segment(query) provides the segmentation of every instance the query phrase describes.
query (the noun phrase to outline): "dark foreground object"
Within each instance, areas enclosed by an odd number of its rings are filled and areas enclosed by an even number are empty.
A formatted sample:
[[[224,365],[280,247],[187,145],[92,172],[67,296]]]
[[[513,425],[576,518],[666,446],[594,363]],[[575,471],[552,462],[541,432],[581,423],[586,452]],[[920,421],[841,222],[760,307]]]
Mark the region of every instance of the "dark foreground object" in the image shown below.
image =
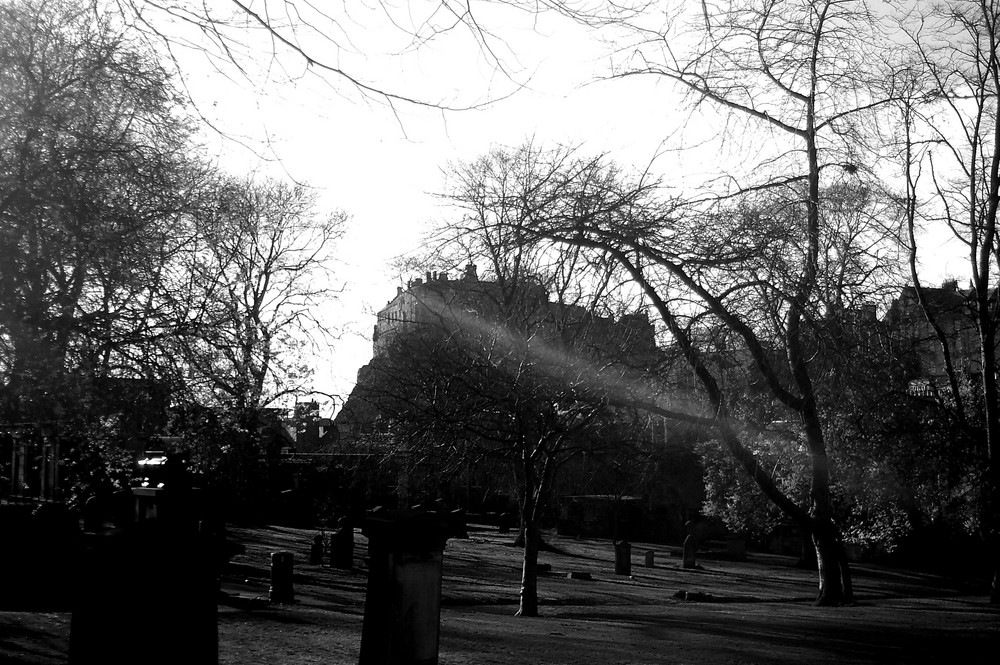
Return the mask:
[[[150,520],[130,528],[95,534],[87,546],[74,599],[70,631],[69,662],[74,665],[129,663],[160,664],[213,664],[218,662],[218,641],[217,618],[218,586],[212,539],[202,534],[171,529]]]
[[[75,518],[61,505],[0,504],[0,568],[3,572],[2,588],[0,588],[0,611],[65,611],[70,609],[72,584],[78,575],[78,564],[82,551],[83,535]]]
[[[213,504],[198,490],[192,488],[182,466],[172,470],[169,458],[167,487],[136,487],[123,495],[133,506],[132,513],[115,521],[115,528],[87,535],[77,583],[74,589],[70,630],[69,661],[72,665],[141,663],[156,664],[218,664],[217,604],[219,597],[219,574],[224,558],[231,553],[226,547],[224,525],[215,518]]]

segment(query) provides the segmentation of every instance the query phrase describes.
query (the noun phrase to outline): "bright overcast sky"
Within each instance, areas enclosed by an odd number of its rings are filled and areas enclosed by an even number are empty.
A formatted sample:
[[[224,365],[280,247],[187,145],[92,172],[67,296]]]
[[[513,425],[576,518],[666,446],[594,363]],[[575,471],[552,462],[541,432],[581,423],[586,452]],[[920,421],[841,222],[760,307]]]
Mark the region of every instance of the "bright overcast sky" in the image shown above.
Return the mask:
[[[200,53],[176,50],[186,83],[201,113],[230,138],[209,143],[222,166],[236,173],[254,170],[307,183],[320,192],[323,206],[345,210],[351,218],[348,236],[340,245],[337,272],[346,292],[325,311],[326,319],[343,332],[332,351],[317,364],[316,389],[347,396],[360,366],[370,360],[374,313],[395,295],[396,287],[411,276],[396,273],[390,263],[399,255],[419,250],[421,234],[430,222],[450,214],[433,196],[443,185],[441,169],[451,162],[476,158],[494,144],[516,145],[531,137],[540,142],[580,143],[590,152],[610,152],[622,163],[646,166],[675,127],[679,97],[650,80],[593,83],[604,72],[607,47],[570,20],[555,16],[536,18],[522,12],[507,12],[481,18],[493,22],[500,56],[511,73],[498,73],[480,49],[459,33],[403,56],[375,57],[400,48],[400,33],[372,16],[355,17],[354,49],[372,54],[366,57],[338,52],[338,62],[352,71],[370,72],[372,80],[386,89],[423,100],[465,107],[497,99],[483,108],[446,112],[398,101],[390,107],[378,98],[367,100],[331,74],[324,79],[308,74],[293,83],[283,79],[302,63],[290,56],[279,61],[287,67],[268,82],[257,72],[252,82],[233,75],[228,81]]]
[[[395,93],[461,107],[497,99],[483,109],[446,112],[398,101],[391,107],[378,100],[367,100],[335,75],[294,77],[305,70],[301,60],[290,55],[270,62],[267,41],[248,44],[262,69],[250,72],[251,82],[234,74],[228,81],[198,51],[176,51],[188,87],[201,113],[230,138],[211,148],[223,167],[235,172],[255,170],[304,182],[319,190],[324,207],[343,209],[352,217],[348,236],[340,245],[338,275],[346,291],[324,311],[326,319],[343,334],[330,353],[317,362],[316,389],[341,395],[337,408],[352,388],[358,368],[370,360],[374,313],[395,295],[396,286],[410,277],[392,271],[393,258],[419,249],[421,234],[430,222],[451,214],[434,199],[444,183],[440,170],[450,162],[475,158],[495,143],[514,146],[529,138],[543,144],[558,142],[582,144],[588,152],[608,152],[622,164],[645,167],[665,142],[674,149],[697,144],[716,133],[711,121],[692,122],[680,136],[677,125],[686,117],[681,96],[669,86],[650,78],[594,83],[606,71],[609,46],[573,22],[553,14],[540,17],[495,5],[479,17],[498,37],[491,45],[510,73],[498,73],[491,59],[461,29],[399,56],[410,45],[406,33],[386,21],[378,3],[350,2],[351,17],[341,17],[340,26],[316,24],[340,41],[341,49],[332,49],[329,42],[305,35],[304,48]],[[655,169],[677,188],[705,179],[704,167],[688,152],[681,158],[673,151],[657,160]],[[436,1],[396,0],[395,21],[421,23],[423,17],[411,17],[409,9],[438,6]],[[258,155],[278,158],[280,162],[262,160]],[[240,136],[252,150],[239,146]]]

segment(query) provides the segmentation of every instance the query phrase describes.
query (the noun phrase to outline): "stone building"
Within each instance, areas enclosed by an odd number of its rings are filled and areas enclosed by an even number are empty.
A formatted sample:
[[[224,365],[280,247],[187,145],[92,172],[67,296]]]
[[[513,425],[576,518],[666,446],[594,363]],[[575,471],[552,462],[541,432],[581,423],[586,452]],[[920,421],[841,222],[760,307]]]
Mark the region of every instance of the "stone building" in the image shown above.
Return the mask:
[[[453,279],[447,272],[427,272],[425,277],[410,280],[406,288],[397,287],[397,295],[378,312],[373,335],[373,350],[376,357],[381,355],[398,335],[435,335],[461,325],[477,325],[494,317],[501,286],[495,281],[480,281],[476,265],[469,263],[462,274]],[[541,287],[533,286],[519,296],[524,307],[528,302],[533,310],[548,301],[548,295]]]
[[[916,288],[906,285],[892,303],[883,318],[885,328],[894,341],[894,351],[904,365],[906,373],[910,376],[910,392],[917,394],[930,394],[948,383],[944,354],[936,334],[919,303]],[[976,374],[981,371],[981,359],[979,335],[974,318],[974,289],[960,289],[957,280],[947,280],[939,287],[922,287],[923,297],[937,324],[947,339],[953,365],[957,372]]]
[[[378,312],[373,334],[373,363],[378,363],[395,340],[416,338],[429,340],[452,333],[458,329],[503,335],[503,327],[531,328],[533,341],[559,336],[556,330],[573,329],[575,335],[586,338],[589,351],[596,354],[627,356],[638,363],[656,353],[655,330],[645,313],[630,313],[617,317],[594,315],[581,305],[551,301],[545,287],[538,284],[515,287],[480,279],[476,265],[469,263],[461,274],[453,277],[448,272],[427,272],[424,277],[410,280],[406,288],[397,287],[396,295]],[[370,405],[361,404],[353,393],[334,420],[340,437],[349,437],[371,431],[370,423],[377,415]],[[359,370],[357,384],[363,386],[371,375],[372,363]],[[516,291],[516,297],[510,298],[510,291]]]
[[[607,388],[602,381],[620,379],[633,364],[637,367],[652,362],[657,351],[654,327],[644,312],[599,316],[580,304],[554,299],[540,283],[512,284],[481,278],[474,264],[468,264],[458,275],[433,271],[398,288],[394,297],[378,312],[373,337],[373,360],[359,370],[357,384],[334,421],[339,437],[337,451],[379,456],[388,469],[407,453],[405,441],[396,440],[397,426],[379,405],[397,398],[390,394],[400,372],[398,364],[415,354],[470,349],[469,359],[493,354],[488,361],[527,371],[526,378],[511,378],[511,386],[525,379],[522,389],[533,396],[549,389],[586,392],[586,384],[597,390]],[[467,505],[476,505],[476,488],[486,488],[478,476],[469,479],[469,492],[460,499]],[[406,478],[401,470],[394,493],[402,498],[419,478]],[[481,389],[489,393],[491,385],[470,386],[471,396]],[[494,476],[485,483],[501,484]],[[446,371],[461,371],[459,363]],[[507,393],[497,394],[498,405]],[[496,494],[496,487],[485,494]]]

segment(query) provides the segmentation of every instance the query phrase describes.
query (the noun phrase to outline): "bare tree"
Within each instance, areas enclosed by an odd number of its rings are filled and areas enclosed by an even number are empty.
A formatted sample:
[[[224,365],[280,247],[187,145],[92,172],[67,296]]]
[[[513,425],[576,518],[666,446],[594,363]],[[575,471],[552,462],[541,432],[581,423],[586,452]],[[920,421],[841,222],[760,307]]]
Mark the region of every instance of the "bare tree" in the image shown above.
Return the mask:
[[[827,386],[820,377],[832,368],[816,363],[826,324],[849,314],[867,311],[874,275],[891,269],[891,258],[877,249],[894,244],[871,205],[867,215],[839,215],[834,202],[843,196],[827,196],[812,218],[803,185],[796,183],[722,207],[691,206],[659,198],[656,182],[641,176],[631,177],[601,158],[585,159],[569,148],[550,151],[517,151],[507,158],[532,160],[520,167],[544,175],[532,197],[544,201],[520,227],[525,242],[540,242],[551,251],[565,251],[585,261],[608,261],[617,268],[617,288],[638,288],[663,326],[675,356],[695,378],[691,388],[701,393],[701,407],[691,394],[665,390],[663,370],[622,376],[608,399],[680,421],[699,424],[711,429],[772,502],[812,536],[820,567],[820,604],[838,604],[852,601],[849,569],[834,516],[823,410]],[[783,420],[800,423],[799,437],[809,456],[809,504],[803,507],[783,492],[754,454],[754,438]],[[720,362],[725,356],[736,360],[735,375]],[[746,409],[745,394],[754,402],[771,407]]]
[[[880,67],[892,42],[881,33],[876,19],[864,1],[822,0],[789,3],[772,0],[735,0],[719,3],[681,6],[657,14],[658,5],[627,2],[625,15],[615,6],[602,17],[582,16],[581,20],[615,29],[623,36],[612,77],[647,77],[674,82],[689,93],[694,109],[709,109],[726,124],[723,135],[742,154],[754,155],[742,169],[732,168],[708,187],[707,198],[751,195],[769,190],[784,198],[803,222],[804,233],[795,249],[802,252],[797,264],[784,266],[794,278],[778,296],[769,314],[782,323],[781,345],[787,352],[788,387],[774,374],[767,379],[776,396],[801,417],[812,462],[812,532],[821,557],[820,603],[835,604],[851,600],[846,562],[840,552],[835,531],[831,528],[827,448],[819,418],[816,389],[811,378],[805,333],[809,309],[817,294],[822,247],[824,193],[843,176],[865,176],[872,148],[868,131],[896,94],[894,78]],[[710,286],[703,295],[723,324],[739,337],[753,337],[740,319],[730,317]],[[774,372],[762,349],[752,353],[765,378]],[[673,276],[690,289],[697,283],[696,275]],[[628,263],[629,269],[639,280],[644,266]],[[746,341],[751,352],[756,344]]]
[[[584,451],[600,456],[602,449],[617,442],[624,448],[630,424],[627,413],[608,407],[596,387],[582,382],[580,354],[586,334],[583,322],[549,322],[546,332],[536,331],[526,340],[505,320],[476,315],[477,323],[486,325],[492,332],[466,321],[451,333],[440,337],[401,337],[391,344],[384,355],[373,360],[367,381],[359,384],[352,397],[369,403],[381,419],[376,431],[389,436],[398,455],[405,456],[412,478],[444,481],[462,474],[493,473],[487,484],[494,489],[512,488],[516,497],[523,551],[518,616],[538,616],[538,556],[542,543],[542,525],[552,509],[557,477],[562,466]],[[546,317],[541,309],[534,314]]]
[[[505,40],[502,29],[517,21],[530,29],[540,13],[564,11],[563,2],[547,0],[436,0],[424,3],[398,2],[387,0],[361,4],[343,3],[327,4],[294,0],[211,0],[204,2],[133,0],[108,0],[106,5],[117,10],[125,21],[148,36],[178,62],[181,51],[194,49],[227,76],[242,77],[258,85],[316,77],[329,84],[336,93],[370,102],[423,106],[457,111],[479,106],[515,92],[531,74]],[[479,91],[462,91],[472,99],[449,99],[437,93],[413,89],[380,68],[380,62],[403,63],[410,55],[433,54],[439,45],[456,46],[479,58],[493,73],[510,82],[508,90],[498,93],[496,75]]]
[[[312,369],[306,348],[321,343],[330,334],[319,311],[337,291],[332,282],[332,246],[341,233],[346,219],[343,213],[325,214],[316,209],[315,196],[305,188],[267,179],[258,182],[248,178],[223,180],[212,193],[210,208],[195,218],[196,239],[181,256],[180,276],[188,282],[177,289],[186,299],[188,330],[176,339],[188,390],[201,404],[218,404],[253,414],[291,395],[311,392]]]
[[[978,336],[980,389],[984,412],[984,437],[981,529],[986,538],[994,566],[991,602],[1000,603],[1000,391],[997,380],[997,333],[1000,326],[1000,310],[996,282],[1000,266],[1000,230],[996,224],[1000,199],[1000,126],[997,115],[997,98],[1000,93],[1000,4],[991,0],[955,0],[918,8],[900,18],[900,24],[911,43],[913,59],[903,63],[910,78],[910,94],[900,101],[901,152],[905,182],[904,202],[910,229],[911,269],[919,303],[942,348],[951,399],[961,424],[969,427],[976,420],[968,415],[959,388],[956,336],[943,329],[916,274],[919,244],[916,231],[920,223],[946,228],[965,248],[970,276],[969,311]]]
[[[405,445],[405,453],[417,463],[428,458],[447,465],[483,463],[510,475],[517,490],[524,549],[518,616],[538,616],[538,558],[544,514],[550,510],[558,469],[584,450],[599,454],[603,446],[625,446],[640,428],[632,408],[609,405],[605,393],[636,361],[652,362],[653,328],[644,317],[599,310],[601,283],[608,279],[607,265],[579,255],[553,253],[527,242],[529,221],[547,206],[545,175],[499,151],[473,163],[454,166],[445,196],[458,214],[442,224],[433,241],[435,262],[467,267],[465,274],[455,279],[432,274],[430,281],[411,284],[388,308],[390,319],[379,323],[376,356],[353,397],[370,403],[388,434]],[[483,274],[470,267],[478,262]]]

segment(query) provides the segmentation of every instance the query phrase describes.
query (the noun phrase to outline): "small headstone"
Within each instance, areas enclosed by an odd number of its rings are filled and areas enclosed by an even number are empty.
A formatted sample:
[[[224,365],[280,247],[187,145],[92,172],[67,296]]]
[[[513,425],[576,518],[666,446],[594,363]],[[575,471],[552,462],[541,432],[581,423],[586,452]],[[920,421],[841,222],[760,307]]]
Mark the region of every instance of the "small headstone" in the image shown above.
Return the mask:
[[[503,534],[508,533],[513,525],[514,521],[513,515],[510,513],[501,513],[498,518],[498,533]]]
[[[696,552],[696,540],[694,535],[690,535],[685,538],[683,545],[683,550],[682,567],[687,569],[688,568],[696,568],[695,550]]]
[[[631,545],[626,541],[614,542],[615,552],[615,573],[620,575],[631,576]]]
[[[655,552],[651,550],[646,551],[644,561],[645,567],[650,568],[654,568],[655,556]]]
[[[97,496],[90,496],[84,504],[83,514],[84,522],[84,530],[90,532],[97,532],[102,530],[103,524],[103,504]]]

